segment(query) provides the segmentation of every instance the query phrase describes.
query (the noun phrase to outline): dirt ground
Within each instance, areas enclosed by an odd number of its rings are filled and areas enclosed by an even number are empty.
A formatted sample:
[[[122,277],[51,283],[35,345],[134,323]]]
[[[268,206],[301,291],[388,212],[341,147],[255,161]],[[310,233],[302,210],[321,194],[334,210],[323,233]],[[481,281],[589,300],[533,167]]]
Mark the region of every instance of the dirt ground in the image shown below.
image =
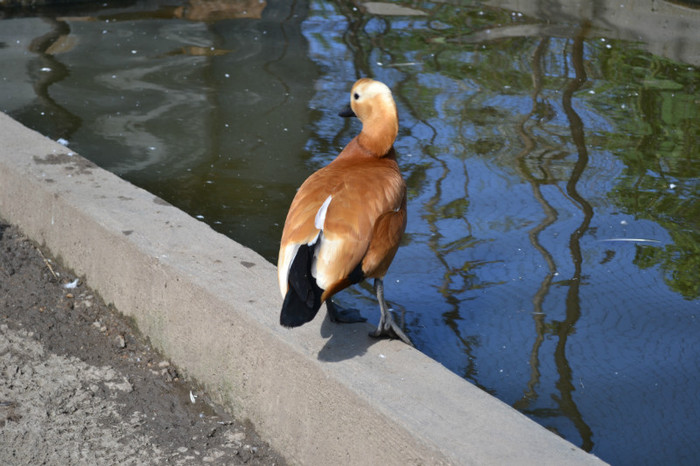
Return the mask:
[[[79,281],[67,270],[45,255],[16,228],[0,221],[0,464],[33,465],[118,464],[122,465],[163,464],[222,464],[285,465],[284,459],[259,438],[250,425],[239,422],[208,401],[206,393],[182,380],[173,366],[153,349],[124,317],[105,305],[98,296]]]

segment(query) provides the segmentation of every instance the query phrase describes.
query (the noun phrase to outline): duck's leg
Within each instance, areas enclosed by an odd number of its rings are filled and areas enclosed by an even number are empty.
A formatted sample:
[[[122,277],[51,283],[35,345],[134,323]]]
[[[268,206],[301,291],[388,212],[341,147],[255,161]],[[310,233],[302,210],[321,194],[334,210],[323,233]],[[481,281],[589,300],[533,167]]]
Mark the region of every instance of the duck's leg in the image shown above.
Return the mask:
[[[353,323],[366,322],[367,319],[361,316],[361,315],[357,309],[344,309],[340,307],[328,299],[326,302],[327,310],[331,321],[337,323]]]
[[[383,288],[383,280],[377,277],[374,282],[374,287],[380,307],[381,315],[379,324],[377,330],[371,333],[370,336],[378,338],[381,337],[398,338],[410,346],[414,346],[410,340],[396,323],[388,309],[388,308],[384,299]]]

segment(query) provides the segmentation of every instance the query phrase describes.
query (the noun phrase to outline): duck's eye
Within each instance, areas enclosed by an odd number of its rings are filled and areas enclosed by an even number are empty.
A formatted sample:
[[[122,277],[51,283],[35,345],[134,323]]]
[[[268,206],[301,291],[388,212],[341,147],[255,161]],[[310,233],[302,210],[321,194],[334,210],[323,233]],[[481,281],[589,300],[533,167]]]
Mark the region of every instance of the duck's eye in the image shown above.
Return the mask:
[[[355,100],[358,100],[360,97],[358,93],[354,93],[354,95],[353,96]]]

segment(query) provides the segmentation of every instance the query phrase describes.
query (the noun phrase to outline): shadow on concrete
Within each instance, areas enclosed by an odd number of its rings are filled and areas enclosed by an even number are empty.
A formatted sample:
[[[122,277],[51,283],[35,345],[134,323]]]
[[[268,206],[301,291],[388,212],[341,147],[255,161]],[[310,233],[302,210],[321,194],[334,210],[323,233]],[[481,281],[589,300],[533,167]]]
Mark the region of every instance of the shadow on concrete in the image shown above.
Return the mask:
[[[318,354],[318,359],[327,362],[338,362],[361,356],[367,353],[367,349],[379,340],[370,337],[368,333],[374,329],[370,324],[364,323],[340,324],[331,322],[327,312],[321,325],[321,336],[327,339],[325,344]]]

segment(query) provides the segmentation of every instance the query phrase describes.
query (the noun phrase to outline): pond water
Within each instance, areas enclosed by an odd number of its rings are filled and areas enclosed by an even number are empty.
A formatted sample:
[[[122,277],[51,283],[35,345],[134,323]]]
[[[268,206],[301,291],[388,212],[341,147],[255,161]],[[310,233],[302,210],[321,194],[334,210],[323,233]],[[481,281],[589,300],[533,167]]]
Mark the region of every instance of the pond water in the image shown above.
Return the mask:
[[[359,123],[338,118],[355,78],[369,75],[390,85],[398,104],[401,128],[396,148],[409,191],[409,216],[406,236],[385,281],[387,300],[405,321],[406,331],[420,350],[549,429],[613,464],[697,464],[700,454],[700,38],[700,9],[659,1],[601,2],[404,2],[402,12],[380,4],[312,1],[285,2],[192,0],[188,3],[152,0],[0,11],[0,110],[166,200],[275,262],[284,216],[297,187],[314,170],[329,162],[359,130]],[[369,285],[342,292],[337,301],[357,307],[376,324],[379,311]]]

